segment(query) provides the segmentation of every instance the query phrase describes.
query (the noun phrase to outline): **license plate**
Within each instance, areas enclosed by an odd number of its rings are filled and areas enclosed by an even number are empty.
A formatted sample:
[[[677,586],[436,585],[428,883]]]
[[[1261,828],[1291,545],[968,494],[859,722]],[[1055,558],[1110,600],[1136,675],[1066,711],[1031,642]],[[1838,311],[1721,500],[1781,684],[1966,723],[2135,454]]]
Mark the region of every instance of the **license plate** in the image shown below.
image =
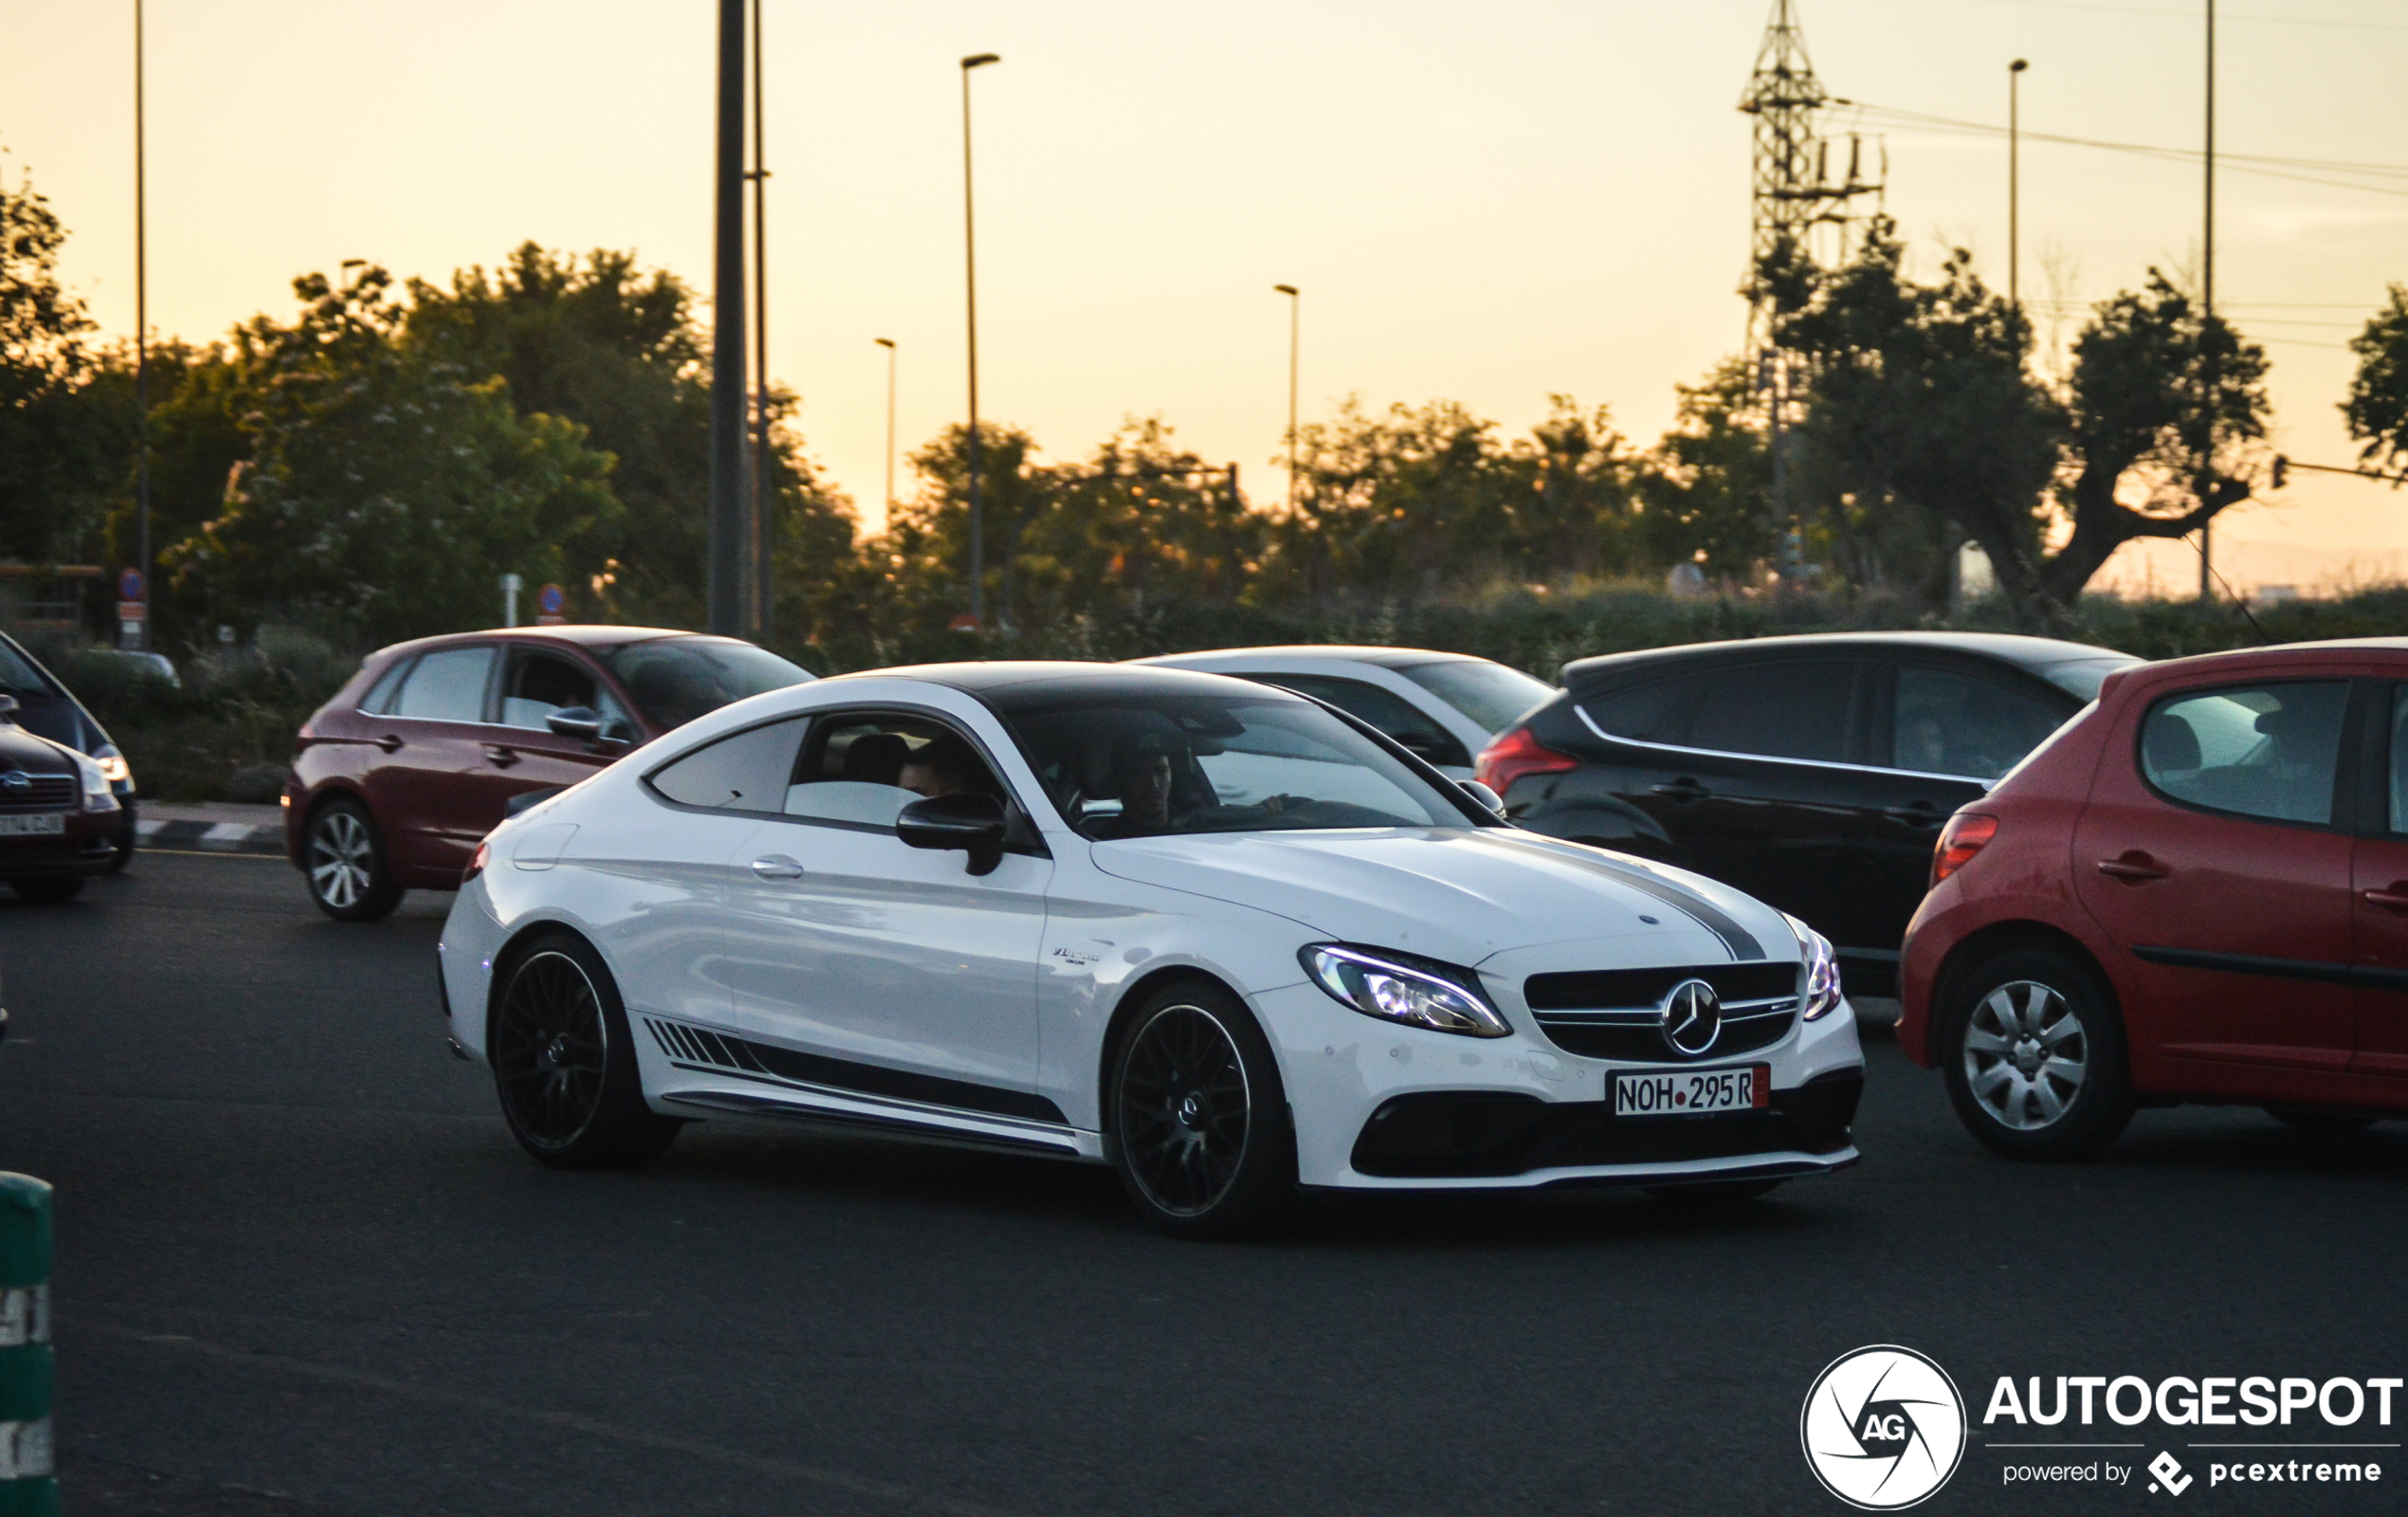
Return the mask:
[[[64,833],[64,815],[61,813],[36,813],[32,814],[0,815],[0,836],[27,835],[59,835]]]
[[[1679,1116],[1760,1109],[1770,1106],[1770,1066],[1760,1064],[1739,1068],[1617,1072],[1613,1081],[1613,1111],[1619,1117]]]

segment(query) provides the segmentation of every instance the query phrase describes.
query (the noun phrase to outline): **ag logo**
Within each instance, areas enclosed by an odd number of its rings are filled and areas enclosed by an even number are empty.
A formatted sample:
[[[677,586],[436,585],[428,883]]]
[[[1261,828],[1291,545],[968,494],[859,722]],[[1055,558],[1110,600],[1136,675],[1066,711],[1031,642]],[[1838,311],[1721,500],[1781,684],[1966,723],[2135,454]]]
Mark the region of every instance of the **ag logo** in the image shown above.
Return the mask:
[[[1713,987],[1699,978],[1684,979],[1668,994],[1662,1007],[1662,1033],[1669,1046],[1679,1054],[1694,1057],[1708,1051],[1719,1034],[1722,1014],[1718,996]]]
[[[1808,1464],[1828,1490],[1848,1504],[1868,1510],[1891,1510],[1915,1506],[1943,1486],[1957,1469],[1967,1440],[1963,1403],[1952,1380],[1935,1362],[1912,1350],[1889,1344],[1855,1349],[1826,1367],[1811,1386],[1801,1416],[1801,1439]]]

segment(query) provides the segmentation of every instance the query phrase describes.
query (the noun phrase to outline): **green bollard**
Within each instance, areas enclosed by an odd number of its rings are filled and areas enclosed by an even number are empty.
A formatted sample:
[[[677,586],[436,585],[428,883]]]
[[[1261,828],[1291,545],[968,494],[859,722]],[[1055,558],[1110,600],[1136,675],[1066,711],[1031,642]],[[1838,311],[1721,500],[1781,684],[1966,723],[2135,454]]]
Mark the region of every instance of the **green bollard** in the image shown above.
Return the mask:
[[[57,1517],[60,1511],[52,1450],[53,1350],[50,1343],[48,1283],[53,1251],[52,1187],[25,1175],[0,1173],[0,1517]]]

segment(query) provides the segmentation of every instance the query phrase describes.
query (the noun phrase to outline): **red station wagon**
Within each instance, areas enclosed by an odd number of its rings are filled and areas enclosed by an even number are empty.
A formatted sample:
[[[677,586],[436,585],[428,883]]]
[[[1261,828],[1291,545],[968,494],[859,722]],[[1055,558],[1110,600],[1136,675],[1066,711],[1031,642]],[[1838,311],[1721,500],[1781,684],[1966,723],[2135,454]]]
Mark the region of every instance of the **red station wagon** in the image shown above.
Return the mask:
[[[1942,1069],[1961,1121],[1990,1148],[2013,1156],[2058,1159],[2089,1154],[2116,1137],[2136,1106],[2198,1102],[2258,1105],[2294,1126],[2338,1130],[2408,1113],[2408,638],[2266,648],[2143,666],[2109,675],[2097,700],[1978,801],[1954,813],[1938,842],[1932,888],[1912,922],[1904,949],[1902,1048],[1917,1064]]]
[[[408,887],[456,888],[479,841],[510,813],[514,799],[573,786],[648,740],[733,701],[811,680],[810,672],[748,642],[654,629],[597,626],[537,628],[447,635],[401,644],[377,651],[301,729],[284,796],[287,850],[320,909],[340,920],[370,921],[390,914]]]

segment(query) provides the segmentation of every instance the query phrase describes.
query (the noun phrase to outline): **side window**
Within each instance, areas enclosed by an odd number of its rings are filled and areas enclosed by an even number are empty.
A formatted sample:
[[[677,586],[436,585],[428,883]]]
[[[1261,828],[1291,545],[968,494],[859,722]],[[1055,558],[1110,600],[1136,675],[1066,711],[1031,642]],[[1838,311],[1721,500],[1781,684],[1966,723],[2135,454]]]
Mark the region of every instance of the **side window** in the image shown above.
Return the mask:
[[[1898,670],[1888,763],[1897,769],[1993,780],[2004,774],[2066,721],[2066,714],[2036,697],[2002,685],[1947,670],[1908,666]]]
[[[2236,686],[2162,699],[2148,712],[2142,727],[2140,767],[2149,784],[2175,800],[2209,809],[2276,820],[2330,824],[2336,770],[2348,688],[2344,681],[2315,681]]]
[[[361,702],[358,709],[365,713],[377,715],[392,714],[401,685],[411,667],[412,660],[406,658],[397,661],[380,676]]]
[[[392,714],[407,718],[465,722],[484,722],[484,697],[496,649],[489,646],[440,649],[421,656],[405,680]]]
[[[1371,724],[1431,763],[1468,767],[1472,760],[1460,742],[1424,713],[1396,694],[1364,682],[1329,676],[1269,674],[1258,676],[1265,683],[1322,700]]]
[[[633,724],[611,691],[581,666],[559,655],[532,650],[516,651],[505,680],[502,707],[502,724],[533,731],[548,731],[547,719],[556,711],[575,707],[593,709],[602,720],[604,737],[629,741],[637,735]]]
[[[1687,746],[1724,752],[1833,761],[1845,760],[1856,667],[1852,662],[1781,662],[1724,670],[1711,675],[1690,722]]]
[[[2394,685],[2391,707],[2389,773],[2387,785],[2388,810],[2387,828],[2393,833],[2408,833],[2408,685]]]
[[[1582,700],[1579,707],[1603,732],[1639,741],[1674,742],[1682,736],[1671,728],[1699,682],[1699,676],[1687,675],[1657,679],[1614,689]]]
[[[777,814],[793,776],[808,720],[796,718],[741,731],[698,749],[651,773],[648,781],[658,794],[680,804],[725,811]]]
[[[822,719],[813,732],[783,797],[782,813],[796,819],[891,829],[903,808],[921,798],[960,794],[984,794],[1003,799],[1007,793],[976,748],[943,722],[915,715],[855,712]]]

